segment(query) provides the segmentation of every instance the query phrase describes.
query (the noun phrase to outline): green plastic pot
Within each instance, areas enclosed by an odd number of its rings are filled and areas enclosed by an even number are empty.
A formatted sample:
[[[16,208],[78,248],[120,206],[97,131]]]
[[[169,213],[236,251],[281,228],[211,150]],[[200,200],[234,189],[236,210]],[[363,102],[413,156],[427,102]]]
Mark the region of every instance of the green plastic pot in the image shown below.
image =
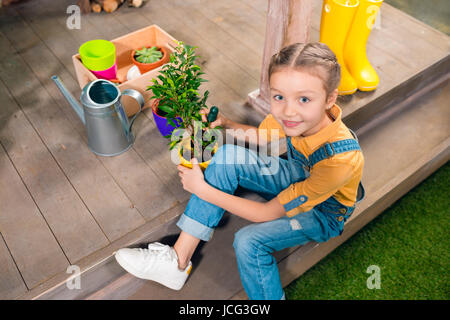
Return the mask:
[[[109,41],[100,39],[88,41],[80,45],[79,52],[83,65],[90,70],[96,71],[100,71],[105,70],[110,68],[114,65],[116,58],[116,51],[115,47],[113,43]]]

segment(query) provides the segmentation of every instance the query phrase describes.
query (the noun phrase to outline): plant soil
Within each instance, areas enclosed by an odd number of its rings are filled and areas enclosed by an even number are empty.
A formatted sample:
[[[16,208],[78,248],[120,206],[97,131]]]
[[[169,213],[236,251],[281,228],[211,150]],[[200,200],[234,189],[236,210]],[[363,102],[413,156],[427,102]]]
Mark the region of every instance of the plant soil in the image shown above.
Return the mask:
[[[160,116],[162,117],[166,117],[167,113],[159,108],[157,107],[156,113]]]

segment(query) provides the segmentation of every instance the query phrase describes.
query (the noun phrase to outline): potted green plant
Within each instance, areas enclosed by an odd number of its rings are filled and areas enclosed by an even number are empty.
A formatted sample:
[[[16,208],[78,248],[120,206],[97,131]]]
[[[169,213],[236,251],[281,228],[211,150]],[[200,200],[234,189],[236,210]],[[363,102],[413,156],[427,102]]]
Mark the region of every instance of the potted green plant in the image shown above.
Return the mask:
[[[194,62],[199,57],[195,52],[196,46],[187,45],[180,41],[170,57],[170,63],[163,66],[157,78],[152,80],[153,84],[146,88],[152,91],[155,99],[159,103],[153,103],[158,107],[152,107],[154,118],[156,123],[161,120],[157,110],[163,111],[167,119],[167,121],[177,128],[168,134],[163,134],[164,137],[170,139],[168,144],[171,151],[174,147],[179,147],[180,159],[181,164],[191,168],[190,158],[195,157],[198,161],[200,168],[205,169],[211,159],[202,162],[202,157],[205,151],[209,151],[212,156],[217,148],[218,137],[221,136],[219,130],[224,128],[218,126],[213,129],[209,128],[209,121],[203,123],[200,112],[203,108],[207,108],[206,103],[209,93],[208,89],[201,95],[198,90],[202,82],[208,81],[200,77],[203,73],[200,67]],[[187,150],[190,155],[193,149],[193,155],[186,158],[184,155]],[[180,119],[179,125],[173,120]]]
[[[131,56],[133,64],[137,66],[141,74],[145,73],[156,68],[169,61],[169,53],[167,49],[163,47],[151,46],[145,47],[145,46],[140,49],[132,51]]]

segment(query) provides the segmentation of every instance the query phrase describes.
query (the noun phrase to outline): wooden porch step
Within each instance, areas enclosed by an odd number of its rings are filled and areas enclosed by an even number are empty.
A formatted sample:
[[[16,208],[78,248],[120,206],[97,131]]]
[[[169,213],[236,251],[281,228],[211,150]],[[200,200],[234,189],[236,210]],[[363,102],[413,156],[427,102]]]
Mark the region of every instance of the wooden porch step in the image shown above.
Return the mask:
[[[121,8],[120,14],[85,16],[83,22],[83,32],[67,30],[64,13],[70,1],[64,0],[50,11],[29,1],[19,5],[16,10],[10,8],[1,16],[0,37],[6,54],[0,78],[14,101],[5,105],[19,105],[51,150],[61,136],[66,146],[69,140],[73,149],[82,155],[60,158],[60,152],[52,152],[58,163],[100,225],[121,225],[121,231],[108,236],[111,244],[78,259],[79,255],[53,261],[60,262],[55,270],[45,269],[46,274],[33,281],[28,280],[26,287],[18,285],[24,276],[23,264],[34,277],[42,264],[24,263],[18,265],[21,275],[17,271],[17,257],[2,260],[2,256],[15,256],[12,241],[4,237],[5,246],[0,239],[0,266],[6,266],[10,280],[7,286],[0,286],[0,295],[11,287],[18,288],[8,296],[26,299],[63,299],[134,298],[197,299],[243,297],[231,245],[234,232],[245,225],[245,221],[229,215],[215,234],[215,241],[204,245],[196,256],[192,276],[182,291],[178,293],[135,278],[125,273],[114,260],[112,253],[119,248],[159,241],[170,243],[178,232],[175,222],[186,206],[188,194],[181,189],[175,172],[168,174],[165,143],[154,129],[151,112],[139,117],[135,127],[140,133],[131,153],[126,153],[123,159],[95,159],[86,149],[84,127],[49,79],[56,69],[74,95],[78,96],[80,90],[73,76],[71,56],[82,42],[99,37],[110,39],[154,23],[178,38],[199,46],[199,53],[204,57],[200,62],[210,80],[205,87],[212,92],[210,103],[220,105],[232,120],[257,125],[262,116],[242,105],[248,92],[256,88],[259,79],[261,51],[263,43],[267,0],[240,0],[199,2],[195,0],[186,0],[182,7],[176,0],[148,4],[139,10]],[[382,81],[377,91],[341,97],[338,102],[343,109],[344,122],[358,133],[367,161],[363,181],[374,198],[367,198],[347,226],[346,234],[317,248],[313,244],[276,253],[285,285],[306,270],[439,166],[448,156],[448,142],[435,135],[439,130],[445,138],[449,136],[448,127],[438,123],[422,133],[421,153],[398,157],[395,152],[413,150],[412,142],[404,136],[399,137],[387,126],[406,110],[418,108],[419,97],[428,97],[420,101],[438,118],[436,104],[443,103],[439,87],[447,81],[449,66],[449,38],[384,3],[381,11],[382,29],[372,31],[367,48],[368,54]],[[103,222],[103,214],[91,197],[100,189],[95,185],[80,181],[76,169],[82,167],[111,173],[109,186],[120,185],[119,199],[126,209],[116,204],[112,206],[121,220],[113,219]],[[166,208],[155,210],[153,198],[146,198],[141,185],[161,185],[160,179],[173,193],[166,196]],[[66,267],[70,263],[81,268],[81,289],[68,289]],[[131,208],[128,201],[132,202],[146,220],[133,225],[122,213]],[[49,122],[54,130],[65,134],[51,135],[44,117],[34,110],[42,110],[55,114],[62,123]],[[310,40],[317,41],[320,10],[315,9]],[[414,127],[423,125],[418,118],[407,116],[411,123],[397,122],[415,132],[402,133],[416,136]],[[36,89],[40,97],[36,103],[33,93],[24,92],[22,79],[27,79],[26,84]],[[393,141],[392,150],[380,152],[383,141]],[[130,180],[122,173],[126,163],[134,163],[126,169],[136,178]],[[33,208],[41,207],[38,200],[36,204],[18,197],[17,202],[21,201]],[[240,190],[242,196],[262,200],[257,195]],[[142,175],[142,167],[157,174]],[[429,158],[419,158],[428,151]],[[389,165],[380,162],[385,157]],[[105,189],[101,196],[109,197]],[[18,78],[19,71],[24,71],[23,76]],[[111,28],[100,28],[107,23]],[[15,210],[9,210],[12,218]],[[174,198],[177,204],[171,207]]]
[[[325,243],[311,243],[277,252],[275,256],[278,262],[283,285],[287,285],[363,227],[380,213],[446,162],[450,155],[450,127],[448,123],[450,91],[449,75],[448,70],[446,74],[436,79],[420,90],[414,91],[400,102],[396,101],[386,105],[383,112],[356,129],[357,134],[366,159],[366,164],[363,180],[367,196],[346,224],[343,234]],[[96,266],[85,272],[81,278],[81,290],[69,290],[63,283],[38,297],[42,299],[245,299],[246,295],[241,286],[232,244],[234,233],[249,222],[227,213],[211,242],[201,244],[193,260],[194,270],[182,291],[173,291],[153,282],[135,278],[122,270],[112,255]],[[135,242],[134,246],[144,245],[153,241],[158,241],[168,244],[173,244],[179,231],[175,224],[179,215],[184,211],[185,203],[173,209],[167,216],[167,222],[161,222],[158,228],[151,229],[146,237]],[[263,201],[257,194],[239,188],[236,194],[258,201]]]

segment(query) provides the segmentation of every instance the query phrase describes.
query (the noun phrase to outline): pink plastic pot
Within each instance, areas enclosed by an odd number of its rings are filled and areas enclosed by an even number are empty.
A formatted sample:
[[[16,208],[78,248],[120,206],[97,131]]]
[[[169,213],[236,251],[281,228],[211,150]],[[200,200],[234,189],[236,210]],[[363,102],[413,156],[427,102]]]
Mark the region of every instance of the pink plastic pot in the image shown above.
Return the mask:
[[[111,67],[105,70],[97,71],[90,70],[96,77],[100,79],[104,79],[109,80],[118,78],[117,77],[117,61],[115,61],[114,65]]]

